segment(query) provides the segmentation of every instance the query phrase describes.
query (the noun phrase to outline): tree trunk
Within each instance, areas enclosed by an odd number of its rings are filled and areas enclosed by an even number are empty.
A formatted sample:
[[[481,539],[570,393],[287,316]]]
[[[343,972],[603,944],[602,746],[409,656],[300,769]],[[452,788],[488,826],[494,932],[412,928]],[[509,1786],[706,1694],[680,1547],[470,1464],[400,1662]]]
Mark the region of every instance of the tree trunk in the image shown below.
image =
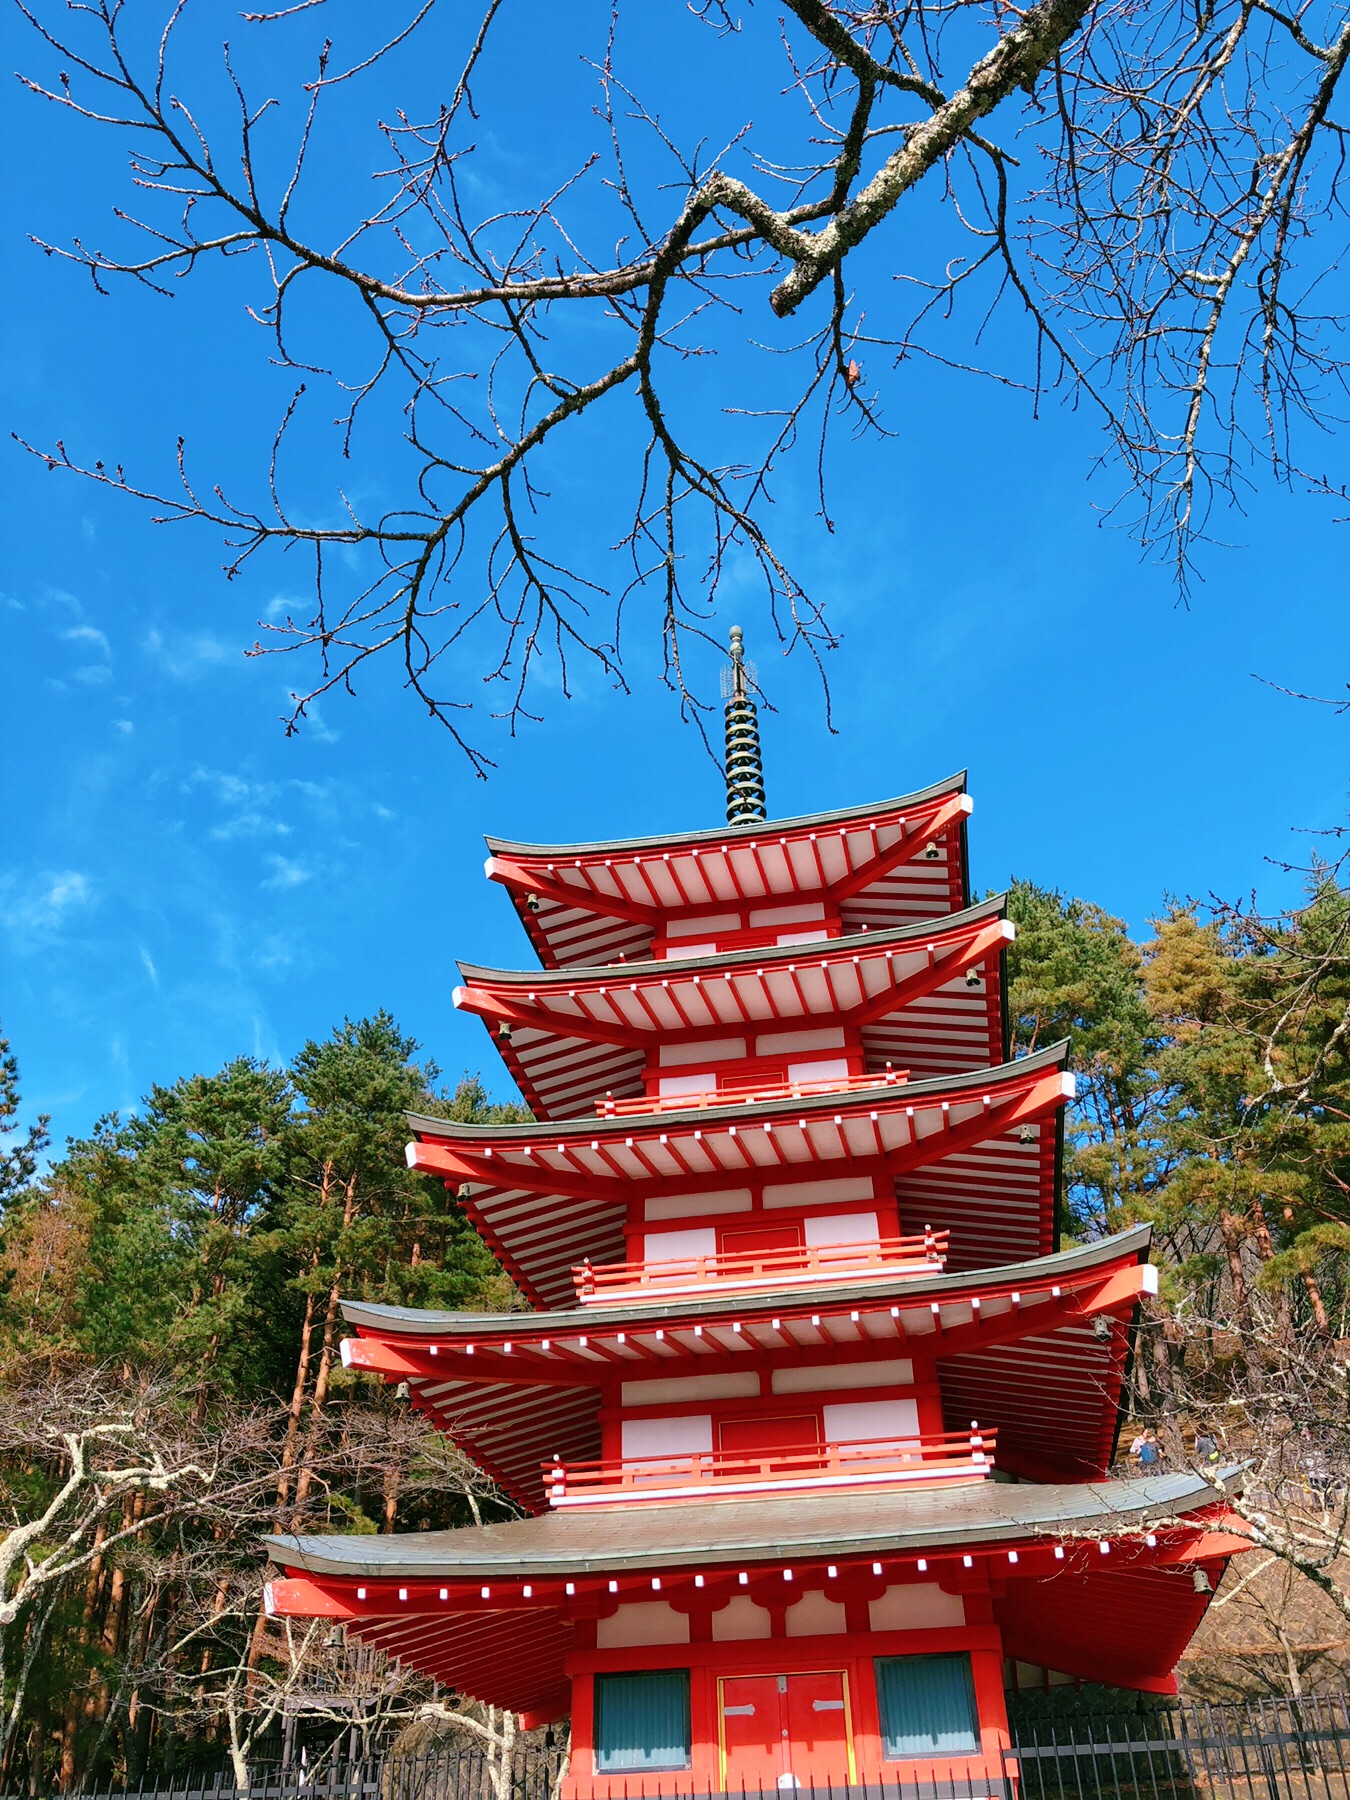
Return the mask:
[[[318,1422],[326,1407],[336,1346],[336,1332],[344,1268],[340,1250],[334,1262],[334,1274],[326,1306],[322,1343],[311,1404],[310,1418],[311,1440]],[[354,1170],[345,1184],[342,1230],[344,1237],[354,1221],[356,1209],[356,1174]],[[297,1517],[304,1505],[312,1484],[312,1474],[308,1465],[301,1470],[296,1487],[295,1510]]]
[[[1226,1258],[1232,1294],[1234,1316],[1242,1330],[1250,1338],[1253,1328],[1249,1294],[1241,1259],[1242,1236],[1237,1219],[1225,1206],[1220,1212],[1220,1231]]]
[[[300,1426],[309,1371],[315,1302],[313,1291],[307,1294],[298,1355],[295,1382],[288,1412],[277,1492],[277,1531],[281,1530],[281,1517],[288,1502],[290,1490],[290,1472],[296,1459],[300,1441]],[[311,1260],[311,1272],[317,1269],[319,1253],[317,1246]]]
[[[77,1780],[76,1754],[80,1729],[87,1715],[89,1694],[86,1689],[81,1693],[73,1684],[65,1699],[60,1738],[60,1755],[57,1785],[60,1792],[70,1792]],[[92,1545],[96,1552],[88,1566],[85,1579],[81,1621],[75,1636],[75,1642],[79,1649],[86,1649],[91,1641],[94,1615],[103,1575],[103,1559],[100,1548],[106,1536],[105,1522],[100,1518]]]

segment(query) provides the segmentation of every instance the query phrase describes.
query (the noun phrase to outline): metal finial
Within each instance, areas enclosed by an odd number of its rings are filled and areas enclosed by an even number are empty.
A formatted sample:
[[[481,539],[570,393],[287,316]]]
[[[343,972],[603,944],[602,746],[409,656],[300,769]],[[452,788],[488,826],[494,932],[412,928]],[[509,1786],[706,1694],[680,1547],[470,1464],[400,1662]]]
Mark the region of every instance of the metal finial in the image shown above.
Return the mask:
[[[722,671],[722,692],[726,702],[726,749],[727,821],[731,825],[764,821],[767,814],[756,706],[750,696],[757,686],[755,666],[745,661],[742,628],[737,625],[730,628],[730,666]]]

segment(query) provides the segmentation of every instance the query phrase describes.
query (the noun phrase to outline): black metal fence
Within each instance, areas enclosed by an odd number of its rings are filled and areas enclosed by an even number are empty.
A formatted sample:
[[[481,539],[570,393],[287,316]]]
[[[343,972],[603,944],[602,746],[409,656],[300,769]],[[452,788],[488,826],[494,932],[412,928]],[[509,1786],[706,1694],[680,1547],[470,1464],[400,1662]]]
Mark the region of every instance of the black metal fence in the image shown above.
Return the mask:
[[[1015,1718],[1010,1752],[985,1770],[954,1778],[938,1765],[917,1763],[875,1785],[797,1786],[792,1800],[1350,1800],[1350,1694],[1323,1698],[1214,1704],[1164,1704],[1142,1711]],[[367,1761],[256,1770],[247,1789],[237,1788],[229,1771],[147,1779],[140,1787],[87,1793],[86,1800],[555,1800],[562,1764],[562,1750],[538,1743],[518,1747],[507,1780],[479,1746],[445,1747],[411,1756],[394,1751]],[[670,1787],[671,1778],[635,1775],[608,1778],[614,1800],[642,1800]],[[735,1787],[724,1800],[784,1800],[784,1790]],[[689,1800],[719,1800],[706,1789],[683,1789]]]
[[[1238,1800],[1350,1800],[1350,1695],[1323,1698],[1159,1707],[1156,1711],[1020,1720],[1014,1726],[1014,1749],[1022,1800]]]

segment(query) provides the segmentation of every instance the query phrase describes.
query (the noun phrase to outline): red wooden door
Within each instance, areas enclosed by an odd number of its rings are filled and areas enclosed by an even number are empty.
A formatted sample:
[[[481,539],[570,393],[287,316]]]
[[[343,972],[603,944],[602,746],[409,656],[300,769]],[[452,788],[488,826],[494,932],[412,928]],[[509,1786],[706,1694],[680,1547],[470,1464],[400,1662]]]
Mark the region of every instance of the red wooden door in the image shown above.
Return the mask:
[[[791,1773],[797,1785],[841,1784],[850,1780],[848,1716],[844,1674],[839,1671],[789,1675],[785,1698]]]
[[[787,1766],[785,1752],[786,1720],[782,1718],[778,1683],[786,1683],[786,1677],[760,1676],[723,1679],[720,1683],[724,1787],[775,1790]]]
[[[729,1789],[790,1789],[802,1786],[846,1783],[853,1779],[845,1676],[839,1671],[784,1675],[724,1678],[720,1683],[724,1785]]]

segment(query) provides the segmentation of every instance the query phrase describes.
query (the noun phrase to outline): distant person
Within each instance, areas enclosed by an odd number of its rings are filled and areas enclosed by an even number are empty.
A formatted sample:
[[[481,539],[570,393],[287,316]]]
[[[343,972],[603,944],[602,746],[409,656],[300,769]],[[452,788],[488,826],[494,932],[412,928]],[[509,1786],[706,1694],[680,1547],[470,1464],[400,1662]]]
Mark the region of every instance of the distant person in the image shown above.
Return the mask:
[[[1146,1428],[1137,1435],[1130,1447],[1130,1455],[1142,1471],[1151,1472],[1162,1464],[1162,1450],[1156,1435],[1151,1428]]]
[[[1304,1457],[1304,1471],[1308,1486],[1315,1501],[1325,1511],[1329,1507],[1334,1483],[1331,1467],[1323,1450],[1314,1444]]]
[[[1218,1464],[1220,1457],[1218,1441],[1213,1432],[1207,1429],[1202,1429],[1196,1432],[1194,1447],[1194,1460],[1200,1466],[1214,1466]]]

